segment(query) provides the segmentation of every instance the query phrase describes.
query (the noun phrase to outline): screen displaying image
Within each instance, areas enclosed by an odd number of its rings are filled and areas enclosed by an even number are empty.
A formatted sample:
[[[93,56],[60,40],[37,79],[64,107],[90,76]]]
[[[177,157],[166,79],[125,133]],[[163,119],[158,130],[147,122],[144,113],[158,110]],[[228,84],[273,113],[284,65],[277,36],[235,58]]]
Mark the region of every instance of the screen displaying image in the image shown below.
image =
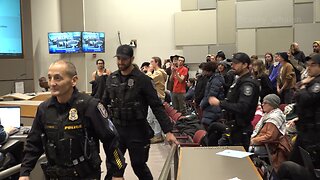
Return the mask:
[[[100,53],[105,52],[105,33],[103,32],[82,32],[82,50],[83,52],[87,52]]]
[[[20,0],[0,0],[0,58],[22,58],[23,56],[22,36],[21,21]]]
[[[53,33],[48,33],[48,40],[49,52],[50,54],[63,53],[77,53],[81,52],[81,32],[51,32]]]

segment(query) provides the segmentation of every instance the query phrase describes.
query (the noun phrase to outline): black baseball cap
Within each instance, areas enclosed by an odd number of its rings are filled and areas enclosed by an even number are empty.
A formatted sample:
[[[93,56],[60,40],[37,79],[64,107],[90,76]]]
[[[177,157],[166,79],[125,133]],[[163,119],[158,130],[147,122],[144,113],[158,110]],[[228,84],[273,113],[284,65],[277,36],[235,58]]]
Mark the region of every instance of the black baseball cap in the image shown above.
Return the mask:
[[[122,45],[118,47],[116,53],[117,54],[113,57],[118,57],[129,58],[133,57],[133,50],[131,46],[127,45]]]
[[[320,54],[316,53],[318,54],[315,54],[311,55],[306,58],[307,59],[310,61],[311,60],[318,64],[320,64]]]
[[[247,63],[249,65],[251,62],[250,57],[245,53],[240,52],[236,53],[233,55],[232,62],[236,63],[240,62],[243,63]]]

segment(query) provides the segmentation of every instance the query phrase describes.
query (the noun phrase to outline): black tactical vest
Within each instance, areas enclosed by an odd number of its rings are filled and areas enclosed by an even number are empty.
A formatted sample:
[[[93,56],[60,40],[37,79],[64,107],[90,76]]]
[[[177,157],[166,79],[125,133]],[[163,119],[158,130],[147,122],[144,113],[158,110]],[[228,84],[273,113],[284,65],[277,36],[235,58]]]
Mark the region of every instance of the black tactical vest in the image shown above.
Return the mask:
[[[71,107],[66,109],[59,113],[55,106],[50,106],[41,120],[43,122],[45,130],[44,142],[45,142],[44,146],[49,164],[54,165],[65,166],[70,167],[84,160],[84,148],[85,134],[86,132],[84,128],[85,124],[84,119],[84,115],[86,107],[88,103],[92,97],[84,95],[79,93],[77,97],[75,98]]]

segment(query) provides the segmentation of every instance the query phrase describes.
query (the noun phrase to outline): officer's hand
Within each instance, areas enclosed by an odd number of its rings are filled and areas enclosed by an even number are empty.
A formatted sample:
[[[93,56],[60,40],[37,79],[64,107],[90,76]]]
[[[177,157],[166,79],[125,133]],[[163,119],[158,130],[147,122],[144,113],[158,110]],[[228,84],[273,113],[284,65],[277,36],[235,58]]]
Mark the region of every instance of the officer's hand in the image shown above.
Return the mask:
[[[22,176],[18,179],[21,180],[29,180],[29,176]]]
[[[166,142],[167,140],[170,144],[174,144],[173,143],[178,145],[179,143],[174,135],[170,132],[169,132],[167,133],[166,134]]]
[[[210,97],[209,97],[208,101],[210,105],[215,106],[219,106],[220,104],[220,102],[216,97],[212,96]]]
[[[112,180],[124,180],[124,177],[112,177]]]

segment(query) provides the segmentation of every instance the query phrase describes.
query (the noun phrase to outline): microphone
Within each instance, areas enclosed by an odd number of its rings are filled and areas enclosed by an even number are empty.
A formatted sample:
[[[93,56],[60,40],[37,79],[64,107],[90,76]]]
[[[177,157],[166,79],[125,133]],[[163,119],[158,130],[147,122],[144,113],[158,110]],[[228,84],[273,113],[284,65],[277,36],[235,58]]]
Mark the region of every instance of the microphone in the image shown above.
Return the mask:
[[[26,73],[23,73],[21,74],[14,79],[12,88],[11,89],[11,94],[14,93],[15,89],[15,82],[21,78],[22,77],[26,75]]]

